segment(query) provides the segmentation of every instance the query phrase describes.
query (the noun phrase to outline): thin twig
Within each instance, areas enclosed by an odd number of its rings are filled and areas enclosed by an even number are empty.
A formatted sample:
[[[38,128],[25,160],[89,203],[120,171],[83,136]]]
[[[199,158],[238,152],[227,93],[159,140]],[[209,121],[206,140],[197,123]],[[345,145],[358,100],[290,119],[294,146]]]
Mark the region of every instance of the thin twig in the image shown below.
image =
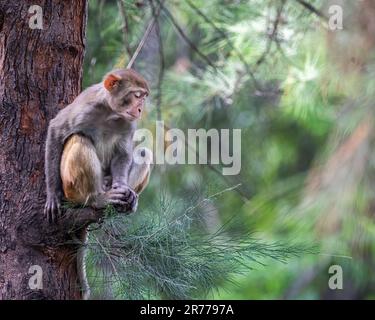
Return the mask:
[[[274,23],[273,24],[273,28],[271,33],[269,36],[266,49],[257,61],[256,64],[258,66],[263,62],[270,51],[272,46],[272,42],[275,40],[277,42],[276,36],[277,38],[278,27],[280,22],[283,9],[286,2],[286,0],[282,0],[282,2],[279,8],[278,8]]]
[[[159,21],[159,17],[157,17],[156,20],[155,29],[158,39],[158,47],[159,51],[160,67],[158,77],[157,89],[156,104],[157,116],[157,120],[160,121],[162,120],[161,108],[162,98],[162,84],[164,76],[165,64],[164,55],[163,44],[161,34]],[[156,9],[154,5],[152,0],[149,0],[152,10],[154,18],[156,15]]]
[[[155,19],[153,18],[148,25],[142,38],[139,44],[132,57],[127,66],[127,68],[131,68],[133,64],[144,45],[147,39],[147,38],[151,31],[155,23]]]
[[[219,70],[215,63],[211,61],[209,57],[200,51],[200,50],[186,34],[173,16],[171,12],[159,1],[161,0],[156,0],[161,6],[161,8],[164,12],[167,17],[180,35],[183,39],[198,55],[199,56],[216,72],[227,86],[230,86],[230,84],[223,73]]]
[[[189,213],[193,210],[199,207],[203,204],[209,201],[214,198],[215,198],[224,193],[230,191],[234,190],[241,186],[241,184],[237,184],[237,185],[232,186],[225,189],[207,197],[203,199],[193,206],[188,207],[185,211],[185,213]]]
[[[314,7],[314,6],[307,2],[303,0],[294,0],[296,1],[307,9],[311,12],[318,16],[319,17],[325,20],[328,20],[326,16],[320,11]]]
[[[228,44],[231,48],[237,55],[240,60],[245,67],[248,74],[250,75],[257,90],[260,90],[259,85],[255,77],[254,73],[242,54],[234,45],[231,40],[227,35],[225,32],[215,25],[215,23],[211,20],[197,7],[189,0],[186,0],[187,4],[201,17],[210,25],[214,28],[214,30],[220,34],[223,38],[225,38]]]
[[[126,51],[130,58],[132,55],[132,51],[131,49],[128,35],[130,34],[130,30],[129,26],[128,19],[123,1],[124,0],[117,0],[117,2],[119,9],[123,22],[122,30],[123,32],[123,38],[124,44]]]
[[[156,24],[156,32],[158,36],[159,47],[160,67],[158,80],[157,91],[158,92],[157,97],[156,105],[157,111],[157,118],[160,122],[162,119],[161,107],[162,99],[162,84],[164,76],[165,63],[164,58],[164,54],[162,40],[160,29],[159,21],[157,21]]]
[[[202,59],[203,60],[214,69],[216,70],[217,68],[215,64],[204,54],[200,51],[198,47],[194,44],[182,29],[175,19],[170,11],[158,0],[155,0],[160,4],[161,8],[167,16],[168,18],[181,36],[187,43]]]
[[[142,49],[151,31],[154,26],[157,19],[160,13],[160,8],[161,10],[162,3],[158,1],[159,2],[159,6],[157,9],[155,14],[148,25],[141,40],[139,44],[127,66],[127,68],[131,68],[138,55]]]

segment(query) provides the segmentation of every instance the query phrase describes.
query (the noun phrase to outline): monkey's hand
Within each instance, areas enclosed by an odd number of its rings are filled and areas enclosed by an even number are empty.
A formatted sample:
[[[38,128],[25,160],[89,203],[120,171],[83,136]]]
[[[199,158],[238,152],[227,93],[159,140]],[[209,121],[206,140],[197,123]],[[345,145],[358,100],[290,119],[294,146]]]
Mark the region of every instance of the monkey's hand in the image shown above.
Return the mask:
[[[44,213],[46,215],[47,219],[50,223],[58,221],[57,220],[57,218],[61,216],[61,200],[59,196],[57,195],[49,195],[51,196],[47,196],[47,199],[45,204]]]
[[[137,207],[138,200],[138,196],[133,190],[126,186],[113,186],[110,190],[102,193],[96,196],[92,204],[93,208],[101,209],[105,208],[109,204],[114,206],[118,211],[125,212],[135,212]]]
[[[119,198],[117,198],[121,201],[117,203],[113,203],[118,210],[126,212],[135,212],[137,208],[138,202],[138,195],[129,186],[121,184],[115,183],[112,186],[111,190],[108,192],[111,194],[119,194],[122,196]]]

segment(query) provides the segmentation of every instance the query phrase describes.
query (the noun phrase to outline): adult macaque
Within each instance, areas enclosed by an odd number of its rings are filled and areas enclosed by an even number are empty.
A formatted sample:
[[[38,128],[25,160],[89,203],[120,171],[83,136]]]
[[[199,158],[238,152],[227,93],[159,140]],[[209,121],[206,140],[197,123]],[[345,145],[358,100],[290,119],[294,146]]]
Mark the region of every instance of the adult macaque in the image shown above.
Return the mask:
[[[60,213],[60,207],[63,196],[69,201],[78,204],[87,205],[100,209],[111,203],[123,211],[136,211],[138,195],[147,185],[150,171],[151,151],[144,149],[141,156],[146,157],[144,164],[137,164],[133,162],[133,135],[136,128],[136,120],[140,118],[149,90],[147,83],[138,73],[131,69],[119,69],[111,72],[105,76],[103,82],[90,87],[85,90],[69,105],[60,111],[50,123],[48,130],[45,159],[47,194],[45,213],[50,221],[54,221]]]

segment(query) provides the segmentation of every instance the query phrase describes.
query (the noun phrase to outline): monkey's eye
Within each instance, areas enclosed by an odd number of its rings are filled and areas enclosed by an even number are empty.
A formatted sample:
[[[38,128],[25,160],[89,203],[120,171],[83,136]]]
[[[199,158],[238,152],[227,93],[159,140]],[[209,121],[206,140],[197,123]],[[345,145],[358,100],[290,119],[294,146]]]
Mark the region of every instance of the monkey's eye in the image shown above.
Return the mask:
[[[136,91],[134,94],[136,98],[141,98],[143,93],[140,91]]]

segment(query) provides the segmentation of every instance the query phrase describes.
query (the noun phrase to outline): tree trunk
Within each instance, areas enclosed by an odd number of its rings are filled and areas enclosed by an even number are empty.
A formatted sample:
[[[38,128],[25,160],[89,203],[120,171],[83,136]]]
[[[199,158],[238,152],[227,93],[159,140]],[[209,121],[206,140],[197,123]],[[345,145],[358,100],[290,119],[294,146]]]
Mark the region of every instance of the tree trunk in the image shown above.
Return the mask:
[[[85,37],[87,6],[87,0],[62,1],[54,0],[22,0],[12,1],[0,0],[0,299],[80,299],[81,295],[77,275],[76,251],[79,247],[79,241],[72,244],[66,243],[75,237],[80,238],[84,230],[83,225],[87,225],[87,220],[68,235],[67,228],[71,229],[73,225],[62,224],[54,226],[49,226],[43,214],[45,199],[44,164],[44,145],[48,123],[60,109],[72,102],[81,90],[82,67],[85,45]],[[29,28],[29,20],[35,14],[28,12],[31,5],[39,5],[43,10],[43,30]],[[28,268],[37,265],[42,269],[42,290],[28,284],[36,271]]]

